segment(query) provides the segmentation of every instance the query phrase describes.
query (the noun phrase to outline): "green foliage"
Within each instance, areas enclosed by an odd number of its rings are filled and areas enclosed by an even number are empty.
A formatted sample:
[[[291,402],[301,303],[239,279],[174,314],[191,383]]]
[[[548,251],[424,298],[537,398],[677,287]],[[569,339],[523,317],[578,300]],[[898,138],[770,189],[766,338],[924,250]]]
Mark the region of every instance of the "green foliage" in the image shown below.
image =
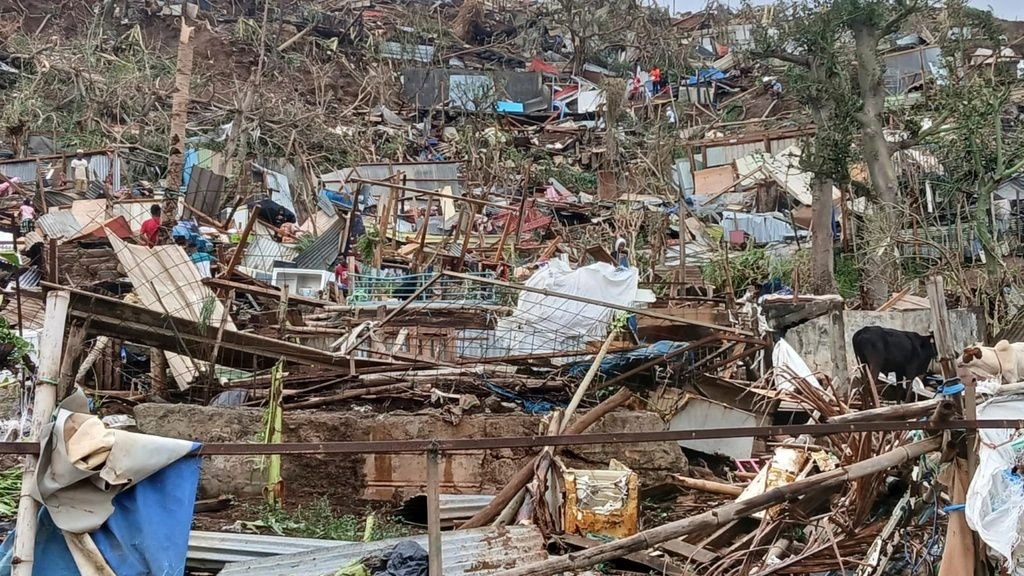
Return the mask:
[[[834,263],[834,272],[837,288],[841,296],[845,299],[851,299],[859,297],[861,278],[861,272],[853,255],[836,253]]]
[[[349,541],[363,541],[368,520],[372,524],[371,529],[370,540],[378,540],[407,536],[410,532],[408,527],[391,517],[382,518],[372,514],[362,518],[352,515],[336,515],[328,498],[320,498],[308,504],[298,507],[291,511],[277,506],[264,506],[258,510],[259,516],[258,521],[242,523],[249,530],[267,530],[278,535]]]
[[[597,173],[590,171],[586,171],[580,170],[574,166],[565,164],[557,166],[550,162],[546,162],[538,166],[538,175],[542,181],[547,182],[549,178],[554,178],[569,190],[574,193],[585,192],[594,192],[597,188]]]
[[[299,238],[295,245],[297,252],[301,254],[310,248],[315,243],[318,238],[319,237],[311,234],[307,234]]]
[[[14,519],[17,515],[18,504],[20,497],[20,493],[23,469],[19,466],[13,466],[0,471],[0,519]]]
[[[380,241],[380,230],[375,226],[371,226],[366,229],[366,233],[358,238],[356,242],[356,249],[362,262],[372,262],[374,259],[376,246]]]
[[[735,292],[739,292],[751,285],[759,285],[773,278],[778,278],[787,284],[791,282],[794,265],[794,258],[774,256],[762,248],[749,248],[741,252],[729,252],[729,268],[731,272],[732,287]],[[724,290],[727,285],[726,267],[724,260],[724,254],[719,253],[713,259],[701,266],[701,273],[704,281],[714,286],[719,290]]]
[[[16,331],[12,330],[7,320],[0,316],[0,346],[5,348],[10,347],[11,351],[7,359],[8,367],[15,368],[26,365],[29,360],[29,354],[32,350],[32,345],[27,341],[19,336]]]
[[[213,313],[215,312],[218,301],[215,295],[210,294],[203,300],[199,314],[199,319],[198,323],[200,327],[204,329],[209,327],[212,319]]]

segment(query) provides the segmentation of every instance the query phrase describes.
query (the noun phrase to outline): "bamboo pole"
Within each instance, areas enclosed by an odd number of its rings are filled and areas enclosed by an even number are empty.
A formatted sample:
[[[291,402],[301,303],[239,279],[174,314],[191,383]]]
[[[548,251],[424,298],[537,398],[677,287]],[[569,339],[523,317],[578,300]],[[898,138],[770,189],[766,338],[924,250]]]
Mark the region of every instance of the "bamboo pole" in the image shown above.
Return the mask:
[[[835,488],[847,482],[883,471],[940,448],[943,444],[940,435],[916,443],[899,447],[887,453],[841,468],[781,486],[749,499],[724,505],[700,514],[639,533],[629,537],[572,554],[553,558],[535,564],[500,572],[495,576],[550,576],[563,572],[582,570],[600,563],[618,559],[625,555],[647,549],[672,539],[679,538],[698,531],[716,528],[785,502],[795,500],[812,491]]]
[[[476,528],[488,525],[515,498],[534,476],[535,465],[539,461],[537,456],[527,463],[515,474],[490,503],[458,528],[465,529]],[[607,414],[626,403],[633,396],[629,389],[622,388],[614,395],[605,400],[585,414],[565,429],[565,434],[579,434],[584,432],[591,426]],[[569,418],[563,418],[564,423]]]
[[[221,278],[230,279],[235,267],[239,264],[244,254],[248,239],[258,218],[259,212],[259,206],[255,204],[253,208],[248,214],[248,219],[237,246],[227,266],[221,276]]]
[[[89,534],[79,534],[64,532],[64,538],[69,550],[76,565],[82,575],[93,576],[117,576],[106,561],[93,540]]]
[[[702,491],[715,494],[738,497],[744,490],[743,486],[729,484],[720,482],[710,481],[686,477],[675,474],[672,478],[674,483],[684,488]]]
[[[92,367],[99,358],[107,349],[110,343],[110,337],[106,336],[98,336],[92,348],[80,366],[74,378],[73,383],[77,385],[81,383]]]
[[[41,429],[49,422],[56,405],[56,386],[60,371],[64,331],[67,320],[70,295],[68,291],[61,290],[48,292],[43,331],[40,342],[38,377],[35,387],[35,393],[30,441],[38,443]],[[25,456],[12,564],[12,576],[33,576],[34,554],[39,504],[31,495],[30,488],[34,481],[38,461],[36,456]]]

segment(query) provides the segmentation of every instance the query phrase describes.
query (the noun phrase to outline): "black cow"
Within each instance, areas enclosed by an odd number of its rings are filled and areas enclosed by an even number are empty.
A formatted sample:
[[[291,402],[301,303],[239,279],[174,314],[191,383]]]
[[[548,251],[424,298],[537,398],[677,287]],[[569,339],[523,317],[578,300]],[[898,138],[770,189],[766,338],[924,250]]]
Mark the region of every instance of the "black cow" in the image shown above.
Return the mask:
[[[867,366],[871,383],[878,388],[878,374],[895,373],[897,383],[904,393],[898,396],[898,403],[910,398],[911,390],[910,383],[917,377],[923,377],[928,373],[930,362],[938,356],[933,336],[875,326],[868,326],[859,330],[853,335],[852,344],[858,362]]]

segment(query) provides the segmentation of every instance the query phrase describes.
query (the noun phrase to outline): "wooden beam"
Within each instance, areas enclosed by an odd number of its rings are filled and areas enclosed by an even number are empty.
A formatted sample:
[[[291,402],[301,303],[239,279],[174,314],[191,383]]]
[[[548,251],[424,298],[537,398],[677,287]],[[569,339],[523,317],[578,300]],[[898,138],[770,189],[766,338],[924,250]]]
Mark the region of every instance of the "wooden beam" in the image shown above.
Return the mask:
[[[512,208],[509,205],[496,203],[465,196],[456,196],[442,193],[435,190],[429,190],[374,180],[353,177],[346,180],[349,182],[355,182],[369,184],[374,186],[385,187],[440,198],[449,198],[457,201],[461,201],[480,206],[488,206],[505,210]]]
[[[238,244],[227,266],[220,276],[223,278],[230,278],[235,268],[239,263],[244,255],[246,244],[259,215],[259,205],[254,205],[252,210],[248,214],[248,219]]]
[[[317,349],[254,334],[226,329],[218,341],[219,326],[206,326],[190,320],[170,317],[162,313],[112,298],[75,289],[59,287],[48,283],[42,283],[51,289],[64,289],[71,293],[71,315],[76,318],[90,321],[86,328],[88,333],[115,337],[139,344],[183,354],[200,346],[208,346],[211,350],[220,342],[216,363],[251,370],[253,357],[262,358],[271,365],[281,357],[295,363],[344,369],[349,366],[349,356],[333,354]],[[383,360],[359,358],[354,360],[357,367],[389,366],[398,369],[398,363]]]
[[[270,298],[276,300],[280,300],[281,294],[279,290],[266,288],[259,286],[250,285],[221,278],[206,278],[202,282],[214,289],[235,290],[245,293]],[[298,304],[320,308],[331,306],[336,306],[333,302],[291,294],[288,299],[289,304]]]

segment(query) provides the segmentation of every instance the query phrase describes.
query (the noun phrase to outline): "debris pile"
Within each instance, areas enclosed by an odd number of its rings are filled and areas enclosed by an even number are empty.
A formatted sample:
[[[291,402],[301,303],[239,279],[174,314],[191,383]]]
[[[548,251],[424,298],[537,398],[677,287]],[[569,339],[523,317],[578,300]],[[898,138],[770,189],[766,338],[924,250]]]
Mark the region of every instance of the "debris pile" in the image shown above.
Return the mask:
[[[608,0],[526,2],[511,9],[480,0],[429,4],[404,0],[293,3],[149,0],[96,3],[95,11],[49,1],[45,17],[25,11],[0,56],[6,155],[0,162],[0,317],[0,375],[22,386],[12,430],[40,443],[5,443],[6,452],[27,455],[16,531],[0,546],[0,573],[115,573],[537,575],[613,570],[623,573],[734,576],[781,574],[966,574],[1019,558],[1020,445],[1015,417],[1023,377],[1020,291],[1003,269],[1021,247],[1019,167],[1001,158],[983,179],[951,140],[971,105],[944,113],[945,89],[1000,85],[1000,104],[971,126],[975,146],[1017,144],[1017,51],[974,36],[953,75],[941,55],[969,32],[916,7],[876,38],[881,108],[902,110],[874,133],[892,151],[888,172],[835,127],[862,122],[837,90],[815,100],[801,86],[833,52],[816,50],[783,7],[706,10],[684,14]],[[280,518],[316,497],[361,514],[351,542]],[[403,536],[377,539],[373,523],[393,517],[403,521]],[[46,36],[87,20],[93,31],[53,43]],[[896,203],[879,190],[880,171],[905,195]],[[838,82],[849,80],[843,64],[827,62]],[[38,116],[64,128],[44,132]]]

